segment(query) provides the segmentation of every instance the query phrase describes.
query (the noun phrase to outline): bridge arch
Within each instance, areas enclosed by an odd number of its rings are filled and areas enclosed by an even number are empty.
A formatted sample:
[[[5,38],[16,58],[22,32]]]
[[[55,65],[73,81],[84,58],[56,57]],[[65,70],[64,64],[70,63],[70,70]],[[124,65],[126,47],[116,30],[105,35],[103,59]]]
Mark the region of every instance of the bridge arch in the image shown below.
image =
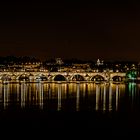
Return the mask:
[[[53,77],[54,82],[55,81],[66,81],[66,77],[60,74],[56,75]]]
[[[19,76],[18,75],[17,80],[24,81],[28,81],[29,79],[29,75],[25,74],[23,74]]]
[[[31,73],[28,75],[30,80],[34,79],[34,75]]]
[[[83,76],[79,74],[76,74],[72,76],[71,80],[74,81],[85,81],[85,80],[84,76]]]
[[[123,76],[115,75],[117,76],[113,76],[112,79],[114,82],[120,82],[124,80],[124,77]]]
[[[11,79],[11,75],[5,74],[1,76],[1,80],[6,81],[10,81]]]
[[[35,78],[34,76],[35,80],[46,81],[48,80],[47,76],[46,76],[43,74],[38,74],[40,75],[36,75]]]
[[[91,81],[105,81],[105,78],[101,75],[97,75],[99,74],[96,75],[91,77]]]

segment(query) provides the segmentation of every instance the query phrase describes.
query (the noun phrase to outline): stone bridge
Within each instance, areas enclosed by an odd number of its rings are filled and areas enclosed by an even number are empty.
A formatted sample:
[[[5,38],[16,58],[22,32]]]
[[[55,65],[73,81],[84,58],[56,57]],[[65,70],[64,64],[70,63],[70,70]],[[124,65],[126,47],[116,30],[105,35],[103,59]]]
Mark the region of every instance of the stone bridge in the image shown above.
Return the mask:
[[[0,72],[0,80],[6,81],[9,80],[39,80],[56,81],[111,81],[113,80],[114,82],[116,78],[118,80],[116,81],[121,81],[125,80],[126,76],[126,73],[116,72]]]

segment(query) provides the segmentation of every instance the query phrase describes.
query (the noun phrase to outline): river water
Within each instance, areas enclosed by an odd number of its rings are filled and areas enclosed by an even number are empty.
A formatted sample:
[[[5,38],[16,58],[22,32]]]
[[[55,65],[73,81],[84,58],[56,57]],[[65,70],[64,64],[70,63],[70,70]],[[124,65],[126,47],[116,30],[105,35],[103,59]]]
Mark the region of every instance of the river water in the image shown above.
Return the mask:
[[[112,129],[123,130],[138,130],[139,128],[140,120],[140,84],[133,83],[129,83],[81,83],[30,83],[0,84],[0,120],[3,127],[6,125],[10,126],[17,125],[19,128],[21,123],[22,126],[27,126],[30,128],[46,127],[49,128],[68,128],[72,127],[77,128],[92,128],[105,129],[107,128]]]
[[[129,99],[129,104],[128,108],[132,110],[134,107],[135,99],[138,95],[137,90],[138,92],[138,87],[139,86],[134,83],[130,83],[126,85],[125,84],[121,84],[105,83],[101,84],[89,83],[63,83],[65,84],[57,83],[23,83],[19,84],[0,84],[0,106],[1,110],[8,110],[9,108],[16,109],[14,108],[25,109],[31,109],[29,108],[37,109],[45,111],[52,111],[56,112],[61,111],[67,111],[65,112],[74,111],[72,112],[79,111],[87,111],[91,112],[97,110],[95,111],[105,112],[118,111],[122,109],[124,105],[121,105],[121,103],[128,95]]]

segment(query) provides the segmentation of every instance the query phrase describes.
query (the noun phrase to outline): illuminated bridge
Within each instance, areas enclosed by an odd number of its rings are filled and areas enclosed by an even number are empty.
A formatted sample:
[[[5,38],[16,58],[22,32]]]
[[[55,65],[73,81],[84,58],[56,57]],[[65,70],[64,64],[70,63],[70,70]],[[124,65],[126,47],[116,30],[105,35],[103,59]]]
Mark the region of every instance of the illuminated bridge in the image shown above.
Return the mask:
[[[126,73],[118,72],[0,72],[0,80],[3,81],[10,81],[17,80],[23,81],[21,80],[28,81],[125,81],[126,77]]]

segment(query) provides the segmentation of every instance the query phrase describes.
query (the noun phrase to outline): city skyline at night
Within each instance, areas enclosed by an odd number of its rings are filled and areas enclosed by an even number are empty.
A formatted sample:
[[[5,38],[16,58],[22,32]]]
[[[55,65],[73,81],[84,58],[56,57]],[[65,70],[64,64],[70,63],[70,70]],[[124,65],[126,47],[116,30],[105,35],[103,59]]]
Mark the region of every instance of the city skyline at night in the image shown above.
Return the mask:
[[[113,138],[131,135],[134,137],[139,130],[140,122],[140,4],[133,1],[124,3],[118,0],[113,2],[105,1],[94,1],[90,2],[86,1],[77,1],[73,2],[63,1],[37,1],[33,0],[28,2],[22,1],[14,2],[2,1],[0,4],[0,116],[1,134],[5,133],[4,138],[8,136],[18,138],[29,135],[41,138],[43,135],[46,139],[55,137],[58,139],[63,137],[68,138],[76,138],[75,133],[79,140],[84,135],[88,138],[99,139],[100,135],[103,139]]]

